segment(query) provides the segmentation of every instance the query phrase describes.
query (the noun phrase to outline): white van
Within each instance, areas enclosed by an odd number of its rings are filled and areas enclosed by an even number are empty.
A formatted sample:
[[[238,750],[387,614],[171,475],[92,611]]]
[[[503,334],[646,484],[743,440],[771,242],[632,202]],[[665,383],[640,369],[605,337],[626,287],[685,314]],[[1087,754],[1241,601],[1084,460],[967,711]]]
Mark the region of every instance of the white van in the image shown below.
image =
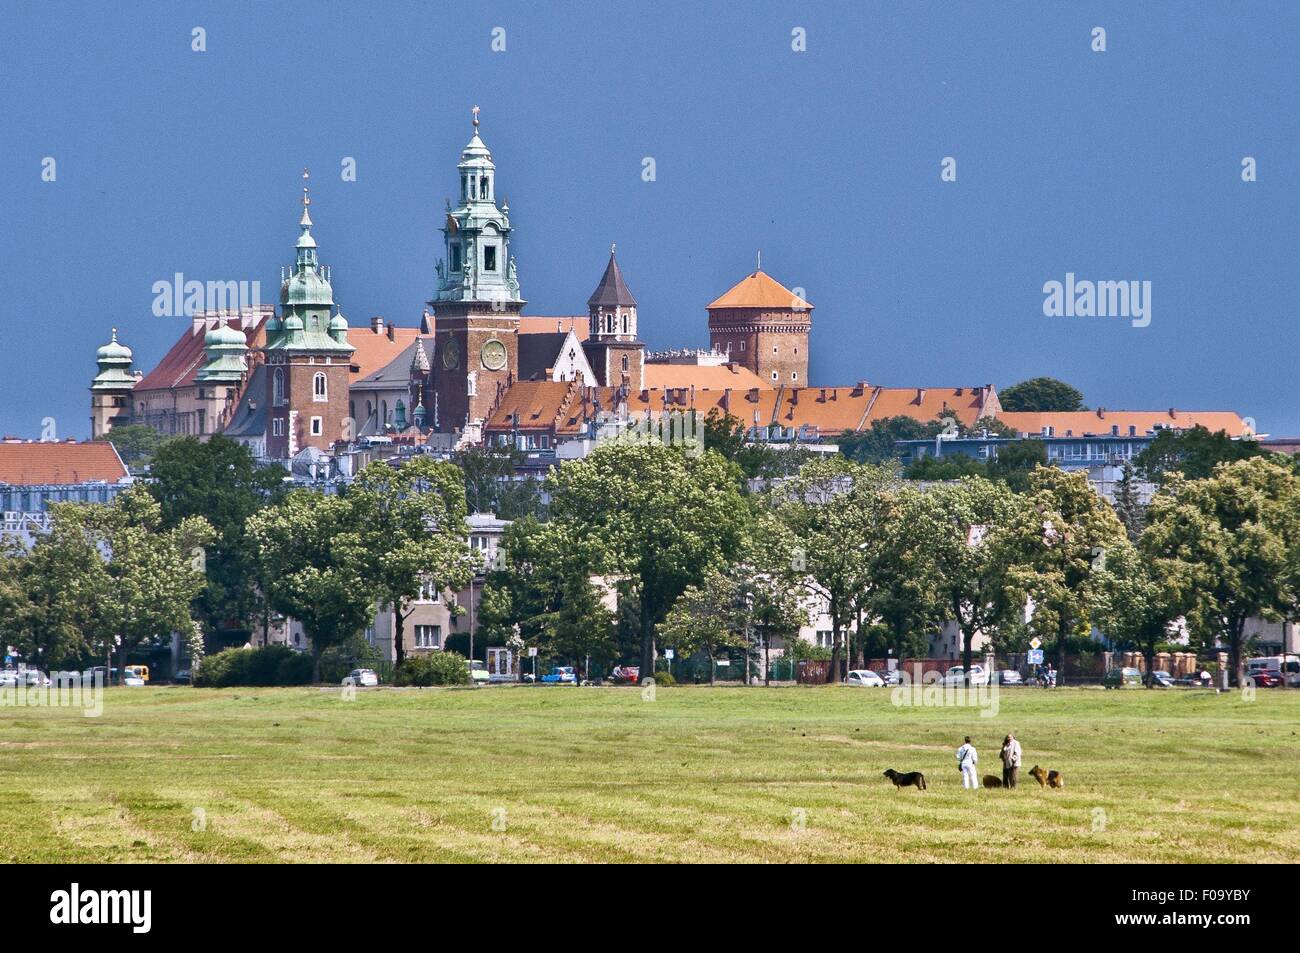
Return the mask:
[[[1270,672],[1281,677],[1284,684],[1290,687],[1300,687],[1300,656],[1290,654],[1284,655],[1252,658],[1247,660],[1247,676],[1252,677],[1261,672]]]

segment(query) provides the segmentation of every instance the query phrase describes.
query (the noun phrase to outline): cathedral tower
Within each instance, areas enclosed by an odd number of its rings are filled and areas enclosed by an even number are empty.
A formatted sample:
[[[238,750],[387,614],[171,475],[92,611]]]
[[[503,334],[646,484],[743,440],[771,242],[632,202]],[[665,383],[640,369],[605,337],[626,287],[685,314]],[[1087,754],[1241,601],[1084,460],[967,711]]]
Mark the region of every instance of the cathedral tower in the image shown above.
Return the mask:
[[[787,388],[808,386],[808,351],[812,305],[759,269],[707,306],[710,340],[714,349],[729,354],[730,360],[748,368],[771,385],[784,384]]]
[[[518,377],[519,316],[525,302],[520,296],[515,261],[509,251],[510,233],[508,202],[497,205],[496,171],[490,152],[479,135],[478,106],[473,107],[473,136],[462,152],[458,166],[460,199],[454,210],[448,203],[444,228],[445,258],[437,263],[438,289],[430,303],[435,312],[434,406],[425,409],[434,428],[443,432],[462,431],[482,424],[501,395]]]
[[[304,184],[302,214],[295,263],[281,288],[281,315],[267,324],[266,367],[268,420],[267,457],[285,460],[308,446],[328,452],[334,442],[355,436],[348,414],[350,361],[354,350],[347,338],[348,324],[341,314],[335,312],[330,282],[325,268],[319,264],[309,211],[310,196]]]
[[[637,304],[625,281],[615,255],[615,246],[611,245],[610,258],[601,281],[589,299],[589,336],[583,347],[593,371],[598,379],[595,383],[606,386],[626,386],[629,393],[638,392],[644,388],[644,343],[639,340],[637,328]]]

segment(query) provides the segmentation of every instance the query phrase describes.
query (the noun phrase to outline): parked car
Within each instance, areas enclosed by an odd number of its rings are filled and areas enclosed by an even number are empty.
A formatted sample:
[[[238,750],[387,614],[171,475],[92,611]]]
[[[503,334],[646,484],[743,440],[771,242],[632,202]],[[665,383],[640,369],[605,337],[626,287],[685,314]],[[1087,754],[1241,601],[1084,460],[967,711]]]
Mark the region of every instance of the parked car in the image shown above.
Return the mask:
[[[144,687],[146,684],[145,680],[137,673],[128,671],[124,673],[121,685],[128,687]]]
[[[890,687],[900,685],[902,678],[901,672],[897,669],[893,669],[877,673],[886,687]]]
[[[1199,671],[1173,680],[1176,685],[1191,687],[1212,687],[1213,683],[1212,676],[1206,671]]]
[[[1252,679],[1255,686],[1265,688],[1280,687],[1283,683],[1283,677],[1277,672],[1265,669],[1259,669],[1252,673],[1247,673],[1247,678]]]
[[[142,665],[129,665],[124,668],[125,675],[130,676],[135,676],[147,683],[150,679],[150,675],[148,666]]]
[[[963,666],[955,666],[948,669],[942,680],[943,685],[961,685],[966,684],[965,673]],[[988,675],[981,664],[972,664],[970,671],[970,685],[988,685]]]
[[[481,684],[489,684],[491,677],[485,662],[474,659],[466,662],[471,682],[476,685]]]
[[[1023,684],[1023,679],[1019,671],[1012,669],[998,670],[994,675],[994,683],[1005,686],[1009,686],[1013,685],[1018,686]]]
[[[175,674],[173,681],[177,684],[181,684],[188,685],[192,683],[192,674],[190,669],[180,669]]]
[[[1102,680],[1103,686],[1107,689],[1127,687],[1141,687],[1143,683],[1141,671],[1134,667],[1115,667],[1106,672]]]
[[[31,669],[20,671],[8,670],[0,673],[0,686],[47,686],[51,684],[49,677],[40,671]]]
[[[879,674],[870,670],[852,670],[848,673],[847,684],[852,686],[867,687],[884,687],[885,683]]]
[[[1151,683],[1153,687],[1168,688],[1174,686],[1174,680],[1171,674],[1162,670],[1156,670],[1151,673]]]
[[[379,677],[375,671],[367,668],[359,668],[351,671],[343,680],[342,684],[347,685],[352,685],[364,687],[374,687],[379,685]]]
[[[541,677],[539,681],[543,684],[560,684],[577,685],[578,681],[573,666],[560,666],[555,668],[548,674]]]

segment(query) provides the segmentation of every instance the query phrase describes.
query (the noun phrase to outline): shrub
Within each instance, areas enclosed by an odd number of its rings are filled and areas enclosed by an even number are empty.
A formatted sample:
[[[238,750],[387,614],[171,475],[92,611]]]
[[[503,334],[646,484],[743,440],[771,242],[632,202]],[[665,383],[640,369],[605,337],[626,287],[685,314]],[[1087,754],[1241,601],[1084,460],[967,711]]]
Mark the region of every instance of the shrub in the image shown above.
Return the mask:
[[[470,683],[470,678],[465,657],[458,653],[444,650],[434,652],[424,655],[407,657],[401,666],[394,673],[394,684],[401,686],[417,686],[422,687],[444,685],[461,685]]]
[[[204,658],[194,679],[194,684],[199,687],[270,686],[289,684],[306,684],[311,682],[312,661],[309,655],[295,651],[284,645],[274,645],[258,649],[235,648],[227,649]],[[283,678],[293,679],[286,682]]]
[[[672,686],[677,684],[675,677],[667,670],[654,672],[654,680],[657,686]]]
[[[313,679],[313,659],[308,653],[293,653],[290,657],[282,659],[277,670],[277,680],[275,684],[285,686],[311,684]]]

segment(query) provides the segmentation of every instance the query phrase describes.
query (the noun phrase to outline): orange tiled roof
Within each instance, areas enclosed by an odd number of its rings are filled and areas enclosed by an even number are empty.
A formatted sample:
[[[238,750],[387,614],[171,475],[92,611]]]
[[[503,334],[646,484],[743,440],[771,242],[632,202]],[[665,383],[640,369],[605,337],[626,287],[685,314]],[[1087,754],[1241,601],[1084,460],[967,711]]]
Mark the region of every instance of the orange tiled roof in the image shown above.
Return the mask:
[[[1044,427],[1051,426],[1056,437],[1095,435],[1106,436],[1117,433],[1122,436],[1129,435],[1131,426],[1134,434],[1142,436],[1159,427],[1179,429],[1190,429],[1198,424],[1213,432],[1224,431],[1231,437],[1241,437],[1248,429],[1244,421],[1235,411],[1181,411],[1172,408],[1161,411],[1113,411],[1100,408],[1092,411],[1059,412],[1001,412],[998,419],[1022,434],[1041,435]]]
[[[800,309],[811,310],[814,306],[802,299],[760,270],[748,276],[720,297],[707,306],[707,310],[749,308],[788,309]]]
[[[721,390],[726,388],[747,389],[752,387],[769,388],[769,384],[752,371],[741,365],[733,363],[722,365],[708,365],[653,363],[644,364],[644,381],[647,388],[656,389],[694,386],[701,389]]]
[[[128,477],[128,472],[112,444],[106,441],[81,443],[23,442],[0,442],[0,483],[18,486],[53,484],[73,484],[99,481],[114,483]]]
[[[714,389],[697,387],[650,388],[628,395],[627,412],[633,416],[693,409],[705,417],[714,409],[733,415],[746,427],[812,428],[819,437],[833,438],[843,432],[869,428],[873,420],[894,416],[911,416],[926,423],[949,414],[967,426],[989,413],[994,394],[990,388],[884,388],[864,384],[851,387],[827,388],[776,388],[763,387]],[[569,382],[532,381],[516,383],[508,390],[484,428],[489,431],[544,429],[560,435],[580,433],[586,416],[595,411],[596,403],[604,411],[616,410],[617,388],[585,387]]]
[[[351,379],[361,379],[386,367],[420,336],[419,328],[408,328],[392,327],[393,339],[389,339],[386,326],[379,334],[368,326],[348,329],[347,341],[354,349],[351,359]]]
[[[580,341],[588,340],[589,328],[589,319],[587,315],[577,316],[524,316],[520,318],[520,334],[547,333],[566,333],[572,329]]]

